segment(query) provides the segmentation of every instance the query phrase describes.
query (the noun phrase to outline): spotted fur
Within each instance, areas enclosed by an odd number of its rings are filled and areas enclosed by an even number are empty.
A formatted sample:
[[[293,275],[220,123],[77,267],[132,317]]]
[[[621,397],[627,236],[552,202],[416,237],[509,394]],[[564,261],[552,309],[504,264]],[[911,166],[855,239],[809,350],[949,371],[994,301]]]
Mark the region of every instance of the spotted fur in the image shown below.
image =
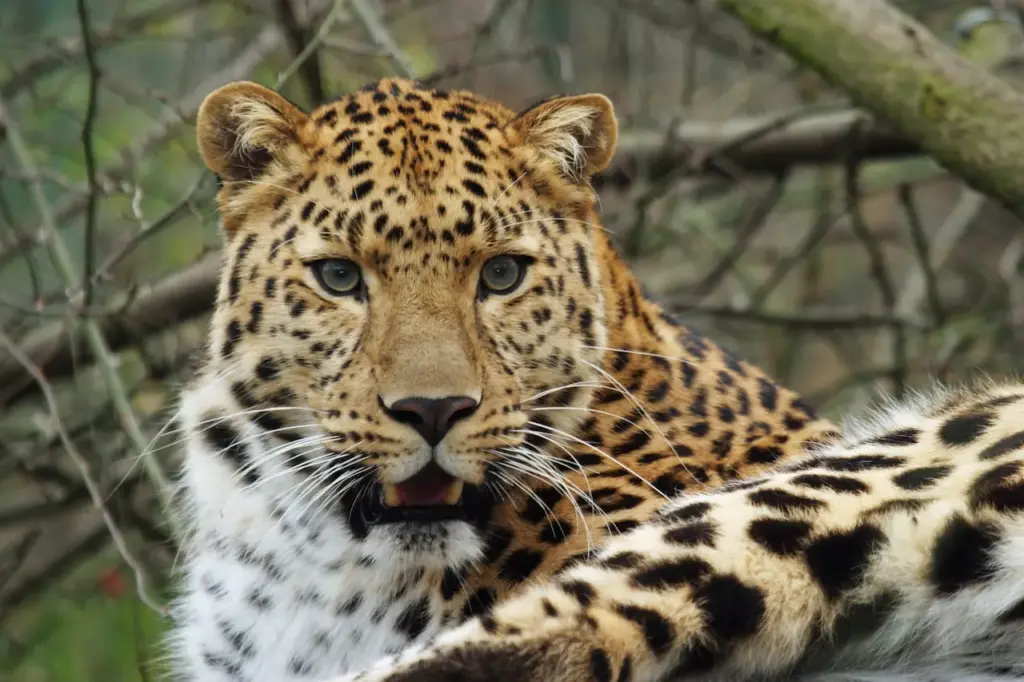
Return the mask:
[[[419,647],[353,678],[364,682],[564,680],[570,682],[769,679],[886,680],[1007,680],[1024,678],[1024,403],[1024,385],[1014,384],[965,391],[941,391],[908,404],[894,405],[870,422],[852,425],[844,440],[760,476],[675,500],[642,526],[607,542],[591,561],[501,603],[487,616],[478,617],[440,636],[431,648]]]
[[[248,83],[229,84],[209,96],[196,119],[200,152],[223,184],[217,197],[224,228],[224,262],[203,370],[181,395],[181,420],[188,439],[179,499],[189,535],[183,547],[184,574],[171,645],[173,676],[197,682],[326,680],[437,640],[451,643],[400,669],[472,678],[486,668],[544,675],[557,663],[568,679],[655,679],[688,641],[684,623],[698,624],[703,603],[720,607],[726,634],[762,628],[774,613],[771,576],[791,572],[806,601],[817,595],[798,555],[833,522],[839,529],[863,512],[853,504],[888,501],[875,470],[836,471],[809,467],[794,484],[760,485],[748,481],[837,437],[837,430],[791,390],[671,317],[645,295],[602,231],[588,180],[608,164],[618,135],[611,104],[598,94],[550,99],[518,114],[472,93],[427,90],[405,80],[384,80],[306,114],[266,88]],[[461,517],[427,523],[377,524],[382,487],[406,480],[431,465],[465,482]],[[401,400],[454,396],[476,402],[433,448],[394,411]],[[481,285],[481,270],[490,259],[507,254],[519,259],[525,273],[511,290],[497,295]],[[342,258],[358,265],[362,280],[342,296],[327,289],[312,263]],[[906,494],[963,478],[932,461],[898,470]],[[766,555],[731,518],[750,520],[755,512],[766,515],[761,534],[780,551]],[[888,433],[877,448],[924,447],[908,433]],[[623,617],[648,635],[598,646],[605,636],[619,637]],[[634,576],[643,599],[621,601],[606,589],[628,587]],[[832,585],[836,604],[848,590],[849,577]],[[711,654],[722,647],[706,632],[699,637]],[[775,523],[809,523],[806,535]],[[992,428],[969,420],[958,432]],[[662,656],[645,660],[642,640]],[[748,607],[759,599],[766,605],[760,618]],[[595,575],[619,576],[606,586]],[[735,609],[713,599],[738,599]]]

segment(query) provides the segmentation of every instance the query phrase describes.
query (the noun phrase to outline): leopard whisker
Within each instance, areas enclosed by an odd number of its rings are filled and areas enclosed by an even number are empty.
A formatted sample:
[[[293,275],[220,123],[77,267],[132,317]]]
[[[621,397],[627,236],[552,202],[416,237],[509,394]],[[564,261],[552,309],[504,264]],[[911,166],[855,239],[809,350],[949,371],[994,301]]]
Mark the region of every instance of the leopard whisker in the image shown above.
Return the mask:
[[[543,482],[551,485],[563,493],[564,497],[572,507],[576,516],[582,525],[588,544],[589,549],[592,545],[592,538],[585,514],[575,498],[574,493],[582,497],[592,506],[596,506],[590,496],[555,471],[537,467],[537,461],[514,456],[520,454],[508,451],[504,451],[505,456],[502,460],[500,465],[533,477]]]
[[[585,413],[602,415],[612,417],[628,424],[636,428],[649,436],[652,435],[646,429],[636,422],[611,412],[587,407],[561,406],[545,406],[543,407],[526,408],[525,411],[557,411],[561,410],[574,411],[580,411]]]
[[[544,397],[547,395],[572,388],[595,388],[614,389],[614,387],[604,384],[592,381],[580,381],[567,384],[556,387],[543,390],[521,401],[524,404]]]
[[[684,358],[679,356],[669,356],[651,352],[632,349],[626,349],[602,346],[597,346],[586,344],[581,344],[581,347],[607,352],[613,352],[633,355],[637,355],[657,358],[669,361],[682,362],[694,367],[699,367],[700,365],[688,358]]]
[[[598,366],[586,360],[580,360],[584,363],[596,370],[608,379],[620,389],[623,393],[637,408],[654,430],[666,444],[683,467],[689,472],[686,465],[672,443],[658,426],[656,422],[651,416],[644,406],[613,376]]]
[[[621,461],[597,448],[585,441],[543,424],[537,424],[536,426],[542,427],[561,434],[571,440],[592,450],[598,454],[644,482],[651,490],[667,501],[672,500],[667,496],[644,477]],[[546,434],[530,430],[524,430],[520,431],[525,434],[533,435],[553,443],[557,442]]]

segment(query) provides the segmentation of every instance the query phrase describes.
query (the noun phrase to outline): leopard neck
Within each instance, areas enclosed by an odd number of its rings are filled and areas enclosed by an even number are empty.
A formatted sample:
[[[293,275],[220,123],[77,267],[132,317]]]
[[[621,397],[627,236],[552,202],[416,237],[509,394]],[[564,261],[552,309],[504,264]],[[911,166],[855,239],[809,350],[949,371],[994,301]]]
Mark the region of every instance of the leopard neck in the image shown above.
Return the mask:
[[[729,479],[741,468],[745,471],[802,454],[807,445],[836,437],[836,426],[820,416],[797,392],[779,384],[760,369],[671,317],[661,306],[645,296],[639,283],[603,232],[596,239],[596,251],[605,297],[606,348],[602,365],[618,386],[600,389],[592,396],[590,409],[602,412],[582,427],[589,437],[600,435],[605,448],[620,458],[631,454],[653,460],[652,450],[711,461],[710,478]],[[624,420],[643,426],[644,431],[628,429]]]

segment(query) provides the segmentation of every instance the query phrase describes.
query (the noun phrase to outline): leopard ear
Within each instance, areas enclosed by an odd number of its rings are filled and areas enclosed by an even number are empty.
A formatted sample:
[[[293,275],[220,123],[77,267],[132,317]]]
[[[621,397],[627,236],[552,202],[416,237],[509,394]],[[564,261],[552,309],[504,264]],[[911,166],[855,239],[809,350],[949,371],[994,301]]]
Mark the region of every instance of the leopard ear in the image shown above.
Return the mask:
[[[509,124],[519,135],[522,142],[535,148],[556,163],[567,178],[576,182],[584,182],[608,166],[615,150],[618,134],[618,128],[613,106],[608,98],[598,93],[585,95],[557,97],[545,101],[518,114]]]
[[[299,130],[308,119],[307,115],[279,94],[263,86],[249,82],[234,82],[221,87],[207,96],[198,110],[196,126],[199,151],[207,167],[224,181],[244,181],[257,179],[275,162],[286,163],[288,152],[299,148],[298,141]]]

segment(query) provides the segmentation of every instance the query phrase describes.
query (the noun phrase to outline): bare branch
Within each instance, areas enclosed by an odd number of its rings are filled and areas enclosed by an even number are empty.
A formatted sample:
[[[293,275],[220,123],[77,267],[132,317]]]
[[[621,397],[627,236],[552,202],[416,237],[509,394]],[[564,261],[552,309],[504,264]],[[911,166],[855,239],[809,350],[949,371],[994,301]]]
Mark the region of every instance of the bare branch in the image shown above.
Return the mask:
[[[141,601],[161,615],[167,615],[167,609],[149,595],[147,576],[143,567],[132,554],[122,533],[106,506],[103,494],[92,475],[90,463],[80,453],[64,427],[57,400],[48,382],[41,372],[10,338],[0,331],[0,344],[32,375],[44,397],[48,406],[53,424],[67,455],[78,469],[94,505],[100,512],[107,530],[123,560],[131,569],[135,576],[137,591]]]
[[[91,318],[82,318],[81,323],[92,351],[102,370],[123,427],[140,455],[144,454],[149,441],[144,435],[132,408],[117,372],[116,363],[99,326]],[[45,243],[66,287],[71,288],[79,282],[75,267],[56,225],[51,208],[39,183],[35,181],[28,186],[40,217]],[[27,176],[37,177],[35,166],[17,128],[8,115],[4,102],[0,99],[0,123],[6,127],[8,140],[17,161]],[[170,497],[170,488],[167,477],[154,457],[143,457],[142,463],[162,500],[167,503]]]

